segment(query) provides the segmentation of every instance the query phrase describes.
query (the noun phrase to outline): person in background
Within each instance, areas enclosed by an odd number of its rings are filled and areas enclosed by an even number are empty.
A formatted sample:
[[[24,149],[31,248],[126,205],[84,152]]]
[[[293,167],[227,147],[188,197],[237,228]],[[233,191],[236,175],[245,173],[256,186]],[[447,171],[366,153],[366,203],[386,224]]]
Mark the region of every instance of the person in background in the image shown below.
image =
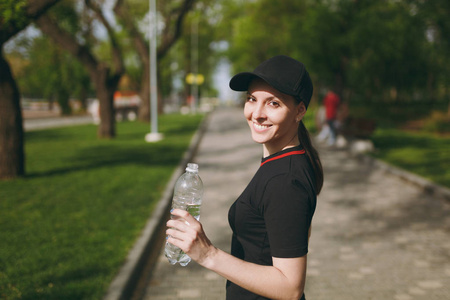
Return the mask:
[[[340,103],[340,99],[338,95],[334,92],[330,90],[331,91],[328,91],[323,100],[323,103],[325,107],[326,113],[326,121],[328,125],[329,129],[328,141],[328,145],[334,145],[336,142],[337,133],[336,130],[336,120],[338,109]]]
[[[326,120],[326,111],[325,107],[322,102],[316,112],[315,121],[316,127],[319,132],[319,133],[316,137],[316,141],[321,142],[325,141],[328,138],[329,134],[329,127]]]
[[[186,211],[175,209],[170,213],[177,217],[167,222],[167,241],[179,247],[200,265],[213,271],[226,278],[227,299],[305,299],[304,292],[306,273],[308,245],[312,219],[316,208],[316,199],[323,185],[323,171],[317,151],[313,147],[307,130],[302,122],[312,95],[313,87],[308,73],[302,63],[287,56],[278,55],[262,63],[252,72],[239,73],[231,79],[230,86],[234,91],[247,91],[244,115],[250,128],[252,137],[255,142],[262,144],[263,155],[260,166],[250,183],[229,210],[229,223],[233,232],[231,248],[231,255],[213,246],[206,235],[201,224]]]

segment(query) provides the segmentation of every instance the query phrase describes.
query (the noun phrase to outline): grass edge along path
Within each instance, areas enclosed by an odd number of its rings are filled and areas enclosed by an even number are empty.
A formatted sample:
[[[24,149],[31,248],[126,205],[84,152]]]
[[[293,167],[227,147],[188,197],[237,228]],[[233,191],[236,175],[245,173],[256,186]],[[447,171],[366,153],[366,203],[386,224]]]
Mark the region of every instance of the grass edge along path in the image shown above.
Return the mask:
[[[144,136],[149,130],[149,125],[135,122],[117,123],[117,138],[110,140],[100,140],[96,138],[96,127],[92,125],[79,126],[30,132],[26,134],[27,176],[20,179],[0,182],[0,299],[101,299],[140,233],[164,189],[173,171],[179,163],[203,117],[176,115],[160,116],[160,132],[164,134],[164,139],[157,143],[149,144],[144,141]]]
[[[376,120],[377,128],[374,134],[370,137],[375,147],[375,152],[368,154],[372,157],[408,172],[415,174],[443,187],[450,188],[450,125],[447,113],[448,107],[448,101],[431,103],[426,101],[422,102],[405,102],[389,103],[360,101],[350,104],[350,115]]]
[[[379,128],[371,138],[374,143],[376,150],[371,156],[394,166],[422,177],[446,188],[450,188],[450,138],[422,132],[409,132],[399,129],[385,129]]]

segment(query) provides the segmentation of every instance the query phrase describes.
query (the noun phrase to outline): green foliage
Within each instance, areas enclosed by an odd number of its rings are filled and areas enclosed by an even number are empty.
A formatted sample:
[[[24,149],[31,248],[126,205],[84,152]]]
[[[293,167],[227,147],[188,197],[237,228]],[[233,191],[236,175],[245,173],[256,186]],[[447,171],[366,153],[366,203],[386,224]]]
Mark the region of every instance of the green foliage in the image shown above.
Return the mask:
[[[149,129],[146,123],[126,122],[117,124],[118,136],[115,140],[97,140],[95,126],[90,125],[30,132],[26,133],[27,168],[29,176],[12,181],[0,182],[0,299],[101,299],[140,233],[189,143],[193,133],[197,128],[202,116],[165,115],[160,117],[160,130],[165,137],[160,143],[148,144],[143,139]]]
[[[439,111],[433,111],[430,116],[424,120],[424,124],[423,128],[425,132],[426,131],[433,133],[440,133],[450,135],[450,117],[448,113],[446,113]]]
[[[59,3],[53,7],[49,12],[52,15],[58,20],[58,25],[66,31],[73,35],[83,28],[80,28],[85,24],[82,24],[83,19],[79,16],[76,10],[76,6],[77,4],[75,0],[67,0]]]
[[[22,28],[26,26],[29,22],[28,18],[27,18],[25,9],[28,1],[26,0],[0,0],[0,27],[7,28],[7,27],[18,28]]]
[[[49,99],[56,97],[59,101],[62,107],[66,106],[70,96],[74,97],[78,96],[85,90],[89,90],[90,86],[89,78],[86,72],[80,63],[76,60],[66,51],[58,47],[46,37],[38,37],[33,40],[28,50],[28,64],[23,71],[18,79],[18,83],[21,90],[24,95],[30,97],[41,97]]]
[[[131,14],[137,18],[135,19],[141,19],[145,17],[149,10],[149,1],[135,0],[127,0],[125,4],[126,5],[127,5],[129,9]],[[160,5],[166,1],[157,1],[156,5]],[[171,3],[175,1],[170,1]]]
[[[290,1],[286,0],[280,1],[261,0],[245,3],[237,16],[232,19],[231,28],[232,32],[231,47],[228,53],[230,60],[233,64],[234,72],[253,69],[258,64],[262,61],[272,56],[279,54],[291,54],[295,52],[296,46],[292,41],[303,38],[299,34],[299,28],[294,28],[295,20],[303,18],[304,14],[304,1]]]
[[[343,32],[347,31],[350,25],[351,15],[339,14],[335,11],[330,9],[329,4],[325,4],[319,1],[305,8],[304,18],[294,18],[292,30],[296,30],[296,38],[292,39],[291,43],[294,43],[296,56],[305,63],[313,77],[317,77],[321,84],[331,87],[335,85],[336,74],[340,72],[342,59],[348,60],[350,50],[349,45],[344,36]]]
[[[391,1],[387,0],[373,1],[366,0],[358,1],[343,0],[333,1],[274,1],[261,0],[248,2],[240,2],[240,9],[232,9],[239,12],[225,25],[233,29],[229,39],[231,47],[229,55],[235,71],[250,70],[263,60],[276,54],[287,54],[299,59],[306,64],[317,86],[336,87],[347,100],[358,101],[409,102],[413,100],[430,101],[448,99],[448,78],[450,71],[448,60],[448,44],[450,2],[445,0],[431,1],[417,1],[411,0]],[[231,1],[236,5],[237,1]]]
[[[193,23],[197,24],[198,34],[198,72],[204,76],[205,80],[203,84],[199,87],[200,96],[212,97],[217,96],[217,92],[214,87],[213,76],[215,68],[219,60],[221,53],[212,46],[214,42],[219,41],[220,32],[219,25],[222,18],[222,10],[218,10],[214,5],[219,5],[220,0],[206,0],[198,2],[197,9],[191,12],[185,19],[182,36],[163,59],[159,61],[160,82],[161,92],[163,96],[167,97],[173,92],[181,94],[184,99],[189,92],[189,87],[185,82],[185,78],[188,73],[192,72],[193,68],[191,64],[192,46],[192,27]],[[175,4],[173,3],[167,2],[168,7]],[[162,10],[167,14],[168,8]]]
[[[302,120],[304,124],[311,136],[312,139],[312,134],[316,133],[317,131],[316,123],[315,118],[315,114],[316,116],[318,106],[313,103],[312,102],[310,106],[308,106],[307,112]]]
[[[351,30],[352,42],[352,64],[350,70],[350,83],[353,90],[361,94],[366,94],[366,99],[369,94],[379,94],[376,98],[389,101],[389,93],[379,93],[379,91],[389,92],[391,88],[396,90],[396,97],[411,96],[412,92],[426,89],[429,58],[425,50],[426,40],[426,28],[424,22],[416,16],[411,14],[401,2],[386,3],[374,2],[370,6],[366,7],[359,12],[355,21],[358,25]],[[366,73],[370,70],[370,76]]]
[[[363,118],[372,119],[376,121],[378,127],[387,129],[404,127],[409,121],[423,120],[429,118],[433,111],[444,111],[447,107],[447,103],[441,102],[429,103],[425,101],[419,101],[407,104],[399,102],[386,104],[387,103],[372,102],[356,101],[350,107],[350,115],[362,117]]]

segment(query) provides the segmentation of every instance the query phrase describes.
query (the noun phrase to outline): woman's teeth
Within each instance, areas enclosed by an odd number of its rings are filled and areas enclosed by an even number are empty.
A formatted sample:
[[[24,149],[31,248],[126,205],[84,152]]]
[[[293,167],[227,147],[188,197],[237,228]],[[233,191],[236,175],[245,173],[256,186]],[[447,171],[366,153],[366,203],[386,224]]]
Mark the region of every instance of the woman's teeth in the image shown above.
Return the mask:
[[[271,126],[267,125],[263,125],[254,123],[255,128],[259,130],[263,130],[268,128]]]

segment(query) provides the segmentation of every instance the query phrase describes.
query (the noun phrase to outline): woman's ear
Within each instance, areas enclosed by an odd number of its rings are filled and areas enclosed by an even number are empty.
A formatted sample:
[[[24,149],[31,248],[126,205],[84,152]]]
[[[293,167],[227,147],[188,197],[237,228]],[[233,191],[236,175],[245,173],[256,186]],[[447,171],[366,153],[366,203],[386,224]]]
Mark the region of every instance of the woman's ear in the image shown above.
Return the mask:
[[[303,101],[299,103],[296,108],[297,110],[296,117],[296,121],[299,122],[302,120],[306,112],[306,106],[305,106]]]

